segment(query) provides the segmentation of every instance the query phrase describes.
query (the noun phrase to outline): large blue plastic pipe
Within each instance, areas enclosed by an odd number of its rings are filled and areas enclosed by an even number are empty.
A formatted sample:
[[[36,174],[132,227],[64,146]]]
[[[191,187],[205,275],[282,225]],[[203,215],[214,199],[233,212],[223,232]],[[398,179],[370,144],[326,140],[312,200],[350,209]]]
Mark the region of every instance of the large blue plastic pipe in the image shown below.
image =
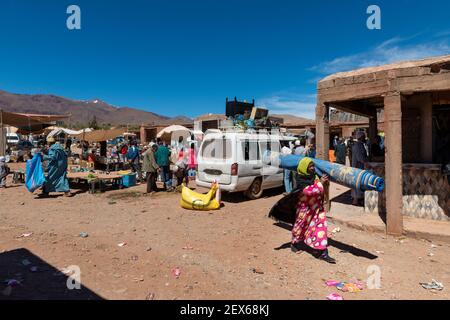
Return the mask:
[[[374,190],[380,192],[384,189],[384,179],[375,175],[368,171],[342,165],[318,159],[312,158],[313,162],[314,162],[317,174],[321,175],[326,174],[330,177],[330,180],[339,184],[355,189],[363,191],[368,190]],[[299,163],[304,157],[297,155],[285,155],[275,152],[267,152],[263,158],[264,163],[267,165],[279,166],[281,168],[296,171]]]

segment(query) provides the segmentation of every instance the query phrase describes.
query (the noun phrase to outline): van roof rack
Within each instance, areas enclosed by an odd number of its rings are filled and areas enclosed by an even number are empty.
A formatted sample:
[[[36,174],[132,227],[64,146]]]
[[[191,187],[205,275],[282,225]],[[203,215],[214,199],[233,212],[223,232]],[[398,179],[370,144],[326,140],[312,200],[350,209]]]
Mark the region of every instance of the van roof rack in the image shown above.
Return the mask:
[[[205,134],[210,133],[246,133],[250,134],[254,133],[259,134],[271,134],[273,130],[278,130],[275,134],[286,135],[285,132],[281,131],[279,127],[260,127],[248,128],[244,128],[237,126],[229,127],[231,126],[221,126],[217,129],[208,129],[205,133]]]

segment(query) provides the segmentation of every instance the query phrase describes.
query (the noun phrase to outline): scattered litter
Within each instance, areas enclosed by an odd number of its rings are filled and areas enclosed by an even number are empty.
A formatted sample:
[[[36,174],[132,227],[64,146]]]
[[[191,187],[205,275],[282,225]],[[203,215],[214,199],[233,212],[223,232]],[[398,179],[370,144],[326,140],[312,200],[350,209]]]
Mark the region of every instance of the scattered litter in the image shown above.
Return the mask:
[[[379,254],[384,254],[384,251],[381,251],[377,250],[376,253]]]
[[[336,293],[331,293],[333,294],[329,294],[326,298],[329,300],[334,300],[332,301],[339,300],[344,300],[344,298],[340,295]]]
[[[135,282],[143,282],[144,281],[144,277],[142,274],[140,277],[136,277],[132,280]]]
[[[424,288],[428,290],[435,290],[440,291],[444,289],[444,285],[443,284],[439,282],[434,279],[432,279],[432,281],[428,283],[420,283],[420,285]]]
[[[34,233],[30,232],[32,233],[24,233],[21,235],[16,238],[29,237]]]
[[[335,287],[339,290],[343,292],[347,292],[354,293],[359,292],[363,290],[364,286],[362,282],[357,280],[353,280],[349,282],[342,282],[334,280],[329,280],[325,282],[326,285],[330,287]]]
[[[148,300],[154,300],[155,296],[155,294],[153,293],[149,293],[146,297],[145,299]]]
[[[326,280],[326,285],[329,286],[335,286],[341,283],[340,281],[332,280],[328,280],[327,282]]]
[[[439,246],[432,244],[431,243],[431,248],[437,248]]]
[[[337,286],[336,287],[337,289],[341,291],[346,292],[354,293],[362,291],[362,290],[359,285],[352,283],[344,283]]]
[[[31,264],[31,263],[28,259],[24,259],[23,261],[22,259],[22,265],[27,266]]]
[[[187,250],[191,250],[194,248],[192,246],[188,245],[184,247],[181,249]]]
[[[179,277],[181,273],[181,271],[179,267],[175,267],[172,271],[172,273],[176,278],[180,278]]]
[[[137,255],[133,255],[131,258],[132,261],[137,261],[138,260],[138,256]]]
[[[427,255],[430,257],[434,256],[434,253],[431,252]]]
[[[336,229],[335,227],[332,231],[333,235],[334,234],[341,232],[341,230],[338,226]]]
[[[117,245],[120,247],[125,247],[123,246],[127,245],[127,242],[122,242]]]
[[[253,268],[252,271],[255,273],[260,274],[264,274],[264,273],[261,269],[257,268]]]
[[[31,272],[37,272],[38,270],[39,269],[35,266],[32,266],[30,269]]]
[[[84,232],[82,232],[78,235],[83,238],[87,238],[88,237],[88,233]]]

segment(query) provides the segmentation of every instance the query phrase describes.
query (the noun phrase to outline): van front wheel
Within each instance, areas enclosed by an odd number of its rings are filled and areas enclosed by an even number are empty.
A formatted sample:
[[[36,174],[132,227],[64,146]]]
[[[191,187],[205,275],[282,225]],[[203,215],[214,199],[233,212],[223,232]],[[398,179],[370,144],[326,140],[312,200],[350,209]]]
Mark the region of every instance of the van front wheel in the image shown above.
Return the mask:
[[[245,196],[250,199],[253,200],[257,199],[261,197],[263,192],[262,183],[262,179],[260,178],[256,178],[253,182],[249,188],[245,193]]]

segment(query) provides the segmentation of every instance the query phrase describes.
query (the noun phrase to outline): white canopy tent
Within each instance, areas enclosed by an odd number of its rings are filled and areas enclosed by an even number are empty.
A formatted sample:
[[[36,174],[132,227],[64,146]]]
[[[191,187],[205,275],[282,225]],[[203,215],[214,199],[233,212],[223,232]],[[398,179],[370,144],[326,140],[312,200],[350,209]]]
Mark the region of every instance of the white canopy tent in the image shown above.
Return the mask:
[[[183,136],[183,141],[184,141],[188,140],[186,139],[191,136],[191,130],[183,126],[179,125],[172,125],[163,129],[157,134],[157,138],[159,138],[166,142],[178,142],[179,138]]]
[[[47,136],[50,137],[58,136],[62,133],[64,133],[66,135],[74,135],[79,133],[80,132],[64,128],[55,127]]]

